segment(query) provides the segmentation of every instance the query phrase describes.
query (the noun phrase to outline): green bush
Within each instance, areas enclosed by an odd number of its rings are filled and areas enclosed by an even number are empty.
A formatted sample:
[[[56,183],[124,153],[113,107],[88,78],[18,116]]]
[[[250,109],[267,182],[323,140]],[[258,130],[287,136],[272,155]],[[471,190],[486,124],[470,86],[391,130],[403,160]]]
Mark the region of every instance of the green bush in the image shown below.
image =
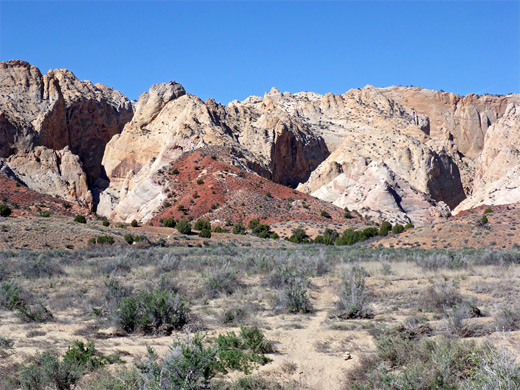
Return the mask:
[[[392,226],[389,222],[385,221],[380,225],[379,234],[381,236],[387,236],[390,231],[391,231],[392,227]]]
[[[115,241],[113,237],[109,236],[99,236],[97,239],[97,244],[100,244],[113,245]]]
[[[162,223],[163,227],[174,228],[176,226],[176,222],[174,218],[165,218]]]
[[[25,322],[45,322],[49,320],[53,317],[51,312],[40,302],[32,302],[29,297],[29,294],[25,293],[17,283],[13,281],[3,281],[0,285],[0,306],[9,310],[17,311],[18,316]]]
[[[204,183],[203,179],[198,179],[197,182],[198,186],[199,185],[205,184]]]
[[[346,211],[344,214],[344,216],[346,219],[350,219],[354,218],[351,213],[350,211]]]
[[[212,231],[216,233],[228,233],[228,231],[219,226],[216,226]]]
[[[134,219],[134,220],[131,221],[131,226],[133,227],[137,227],[139,226],[138,221]]]
[[[11,215],[11,208],[9,207],[5,204],[0,204],[0,216],[5,217],[9,217],[7,216]]]
[[[194,229],[200,231],[204,229],[211,230],[211,225],[209,221],[208,220],[198,219],[195,223],[193,227]]]
[[[187,235],[191,234],[191,229],[192,229],[191,225],[188,221],[184,220],[180,220],[175,226],[178,231],[182,234],[187,234]]]
[[[378,229],[373,227],[368,227],[370,228],[367,228],[362,231],[363,235],[364,235],[368,238],[375,237],[379,235],[379,233]]]
[[[259,224],[260,226],[260,222],[259,219],[254,219],[250,221],[248,225],[249,229],[253,231]]]
[[[179,170],[176,168],[174,168],[171,172],[172,174],[177,175],[179,174]]]
[[[398,234],[402,233],[405,229],[402,225],[398,224],[396,224],[396,225],[392,227],[392,233],[394,234]]]
[[[481,219],[481,225],[483,225],[488,223],[488,219],[486,215],[483,215]]]
[[[19,370],[19,376],[21,385],[24,390],[51,389],[57,389],[61,390],[70,389],[88,372],[93,371],[111,363],[120,362],[120,358],[116,355],[104,356],[98,353],[92,341],[86,344],[81,341],[76,341],[73,345],[69,346],[67,350],[61,359],[56,354],[51,352],[37,353],[33,359],[33,363],[21,366]]]
[[[329,219],[331,218],[330,214],[326,211],[322,210],[321,212],[321,216]]]
[[[51,212],[48,210],[43,210],[41,211],[40,211],[38,215],[41,217],[46,218],[50,217],[51,216]]]
[[[304,243],[309,243],[309,237],[306,232],[303,228],[296,228],[292,229],[292,234],[289,238],[289,241],[295,243],[301,244]]]
[[[404,227],[405,231],[406,230],[416,227],[411,223],[407,223]]]
[[[238,223],[233,226],[233,228],[232,233],[235,234],[245,235],[246,234],[246,230],[245,226],[239,223]]]
[[[494,213],[493,212],[493,210],[489,208],[487,208],[486,210],[485,208],[484,214]]]
[[[76,217],[75,215],[74,222],[81,223],[85,224],[87,222],[85,216],[81,215],[77,215]]]
[[[141,331],[148,334],[156,333],[160,330],[169,334],[174,329],[179,329],[187,323],[189,318],[189,308],[184,304],[179,296],[171,291],[167,290],[154,290],[150,291],[142,290],[135,296],[123,297],[116,312],[116,320],[118,325],[125,331],[129,333],[137,331]]]
[[[207,229],[208,228],[203,228],[199,233],[199,237],[206,238],[211,238],[211,230]]]
[[[134,242],[134,238],[132,234],[129,233],[124,235],[124,240],[130,245],[132,245]]]
[[[103,220],[102,224],[105,228],[106,227],[110,226],[110,222],[107,220]]]
[[[358,242],[367,240],[367,236],[362,232],[364,231],[358,231],[351,229],[346,229],[343,233],[341,237],[339,237],[336,241],[336,245],[352,245]]]

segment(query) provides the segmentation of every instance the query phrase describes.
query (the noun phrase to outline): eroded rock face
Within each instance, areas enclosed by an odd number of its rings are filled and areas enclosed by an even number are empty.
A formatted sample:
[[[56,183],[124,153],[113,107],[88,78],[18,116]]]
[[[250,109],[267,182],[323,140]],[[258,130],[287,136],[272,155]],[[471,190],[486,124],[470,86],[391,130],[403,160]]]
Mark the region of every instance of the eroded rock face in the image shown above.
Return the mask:
[[[124,131],[112,139],[107,145],[103,163],[110,182],[110,187],[100,195],[98,213],[123,220],[136,218],[148,220],[165,199],[161,186],[155,183],[154,178],[158,171],[177,159],[182,154],[208,145],[225,146],[232,149],[236,164],[283,184],[296,184],[305,179],[314,168],[326,158],[328,151],[323,139],[310,131],[304,123],[280,111],[273,111],[266,107],[256,107],[233,103],[227,107],[210,100],[204,102],[195,96],[187,95],[178,83],[153,85],[149,91],[140,97],[133,120],[125,126]]]
[[[520,202],[520,104],[510,103],[506,109],[504,114],[500,119],[490,126],[486,133],[483,150],[478,159],[476,174],[472,195],[454,209],[455,213],[483,205],[501,205]]]
[[[80,159],[90,185],[99,177],[104,175],[101,164],[105,144],[116,134],[120,133],[125,123],[132,119],[133,109],[131,102],[120,93],[100,84],[94,85],[88,81],[79,81],[71,71],[63,69],[50,70],[44,77],[37,68],[23,61],[14,60],[0,63],[0,158],[22,153],[28,154],[37,146],[43,146],[55,151],[68,147],[71,153],[78,155]]]
[[[6,163],[14,174],[17,180],[21,181],[30,188],[36,191],[64,199],[69,201],[73,201],[88,208],[92,207],[92,197],[87,182],[87,177],[80,160],[78,156],[72,153],[68,147],[61,150],[53,150],[42,146],[38,146],[26,153],[20,152],[7,158]]]

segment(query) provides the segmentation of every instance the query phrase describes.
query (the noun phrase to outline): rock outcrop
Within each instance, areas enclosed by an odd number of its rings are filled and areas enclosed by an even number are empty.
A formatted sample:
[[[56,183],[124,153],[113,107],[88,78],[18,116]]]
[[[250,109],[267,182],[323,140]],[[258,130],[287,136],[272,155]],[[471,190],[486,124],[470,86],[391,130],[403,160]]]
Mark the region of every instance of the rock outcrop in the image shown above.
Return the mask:
[[[351,90],[341,95],[304,92],[293,94],[273,89],[262,97],[255,96],[223,106],[212,99],[205,101],[187,93],[180,84],[173,82],[153,85],[148,92],[143,93],[135,106],[120,93],[102,85],[79,80],[67,69],[50,70],[45,76],[28,63],[16,60],[0,63],[0,172],[36,190],[85,205],[110,218],[127,221],[132,219],[151,220],[168,198],[163,173],[183,156],[196,150],[226,150],[228,164],[307,193],[340,207],[347,207],[375,222],[385,221],[424,224],[446,217],[452,209],[456,212],[484,204],[503,204],[520,201],[520,96],[458,95],[419,88],[394,87],[378,89],[371,86]]]
[[[510,103],[506,109],[504,114],[500,119],[490,126],[486,133],[483,150],[478,159],[472,195],[458,206],[454,211],[456,213],[483,205],[502,205],[520,202],[520,104]]]
[[[122,133],[114,137],[107,145],[103,163],[110,185],[100,196],[98,213],[123,220],[132,218],[149,219],[165,198],[162,187],[154,182],[154,178],[160,170],[180,157],[182,153],[211,145],[231,148],[236,164],[282,184],[296,184],[308,177],[311,171],[327,157],[328,151],[322,138],[312,133],[301,121],[279,111],[273,111],[263,106],[255,107],[233,103],[226,107],[211,100],[205,102],[197,97],[187,94],[179,84],[171,82],[152,86],[149,91],[140,97],[133,120],[126,125]]]
[[[44,161],[49,161],[47,157],[52,155],[51,151],[60,151],[67,147],[67,152],[57,152],[53,155],[59,159],[64,158],[66,162],[71,153],[78,156],[89,186],[104,175],[101,163],[106,143],[116,134],[120,133],[125,123],[133,117],[132,103],[120,93],[100,84],[93,85],[90,81],[79,81],[71,71],[63,69],[51,70],[43,76],[37,68],[23,61],[14,60],[0,63],[0,157],[9,158],[8,164],[16,163],[26,177],[33,177],[26,182],[35,184],[40,181],[36,176],[42,174],[41,167],[32,173],[26,169],[35,168],[34,156],[44,154]],[[88,197],[83,188],[85,183],[78,182],[73,186],[75,190],[66,189],[64,197],[77,196],[77,200],[88,203]],[[75,174],[53,169],[56,165],[53,161],[49,166],[49,175],[62,177],[53,181],[67,183]],[[38,151],[33,153],[33,149],[39,146],[47,148],[47,152]],[[54,187],[45,185],[33,188],[39,191]],[[29,159],[27,164],[21,162],[25,158]]]

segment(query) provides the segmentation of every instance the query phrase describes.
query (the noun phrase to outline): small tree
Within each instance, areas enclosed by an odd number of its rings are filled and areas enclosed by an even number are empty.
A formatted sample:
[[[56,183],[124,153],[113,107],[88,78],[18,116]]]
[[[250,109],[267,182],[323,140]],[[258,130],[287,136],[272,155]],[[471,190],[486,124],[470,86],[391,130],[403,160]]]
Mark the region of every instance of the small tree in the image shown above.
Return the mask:
[[[85,224],[87,222],[86,219],[83,215],[78,215],[74,218],[74,222],[81,223]]]
[[[195,223],[193,228],[196,230],[200,231],[204,229],[211,230],[211,225],[209,221],[208,220],[198,219]]]
[[[176,225],[176,228],[179,232],[183,234],[187,234],[187,235],[191,233],[191,229],[192,229],[191,225],[188,221],[184,220],[180,220]]]
[[[289,239],[290,242],[302,244],[303,243],[308,243],[309,241],[308,236],[306,232],[303,228],[296,228],[292,230],[292,234],[290,238]]]
[[[199,237],[206,238],[211,238],[211,231],[209,229],[205,228],[204,228],[200,231],[199,236]]]
[[[484,225],[488,223],[488,219],[486,215],[483,215],[481,219],[481,224]]]
[[[8,217],[11,213],[11,209],[5,204],[0,204],[0,216],[4,217]]]
[[[399,224],[396,224],[392,229],[392,233],[395,234],[399,234],[403,232],[405,230],[403,226]]]
[[[137,227],[139,226],[138,221],[134,219],[134,220],[131,221],[131,226],[133,227]]]
[[[379,234],[381,236],[387,236],[389,232],[392,228],[392,226],[389,222],[385,221],[380,225]]]
[[[238,223],[234,225],[232,232],[233,234],[237,234],[244,235],[246,234],[246,230],[245,226],[239,223]]]
[[[329,213],[327,211],[323,210],[322,212],[321,210],[321,216],[326,218],[330,219],[331,217]]]
[[[110,224],[111,223],[107,220],[103,220],[102,224],[104,227],[108,227]]]
[[[174,227],[176,226],[176,222],[174,218],[167,218],[162,221],[163,227],[175,228]]]

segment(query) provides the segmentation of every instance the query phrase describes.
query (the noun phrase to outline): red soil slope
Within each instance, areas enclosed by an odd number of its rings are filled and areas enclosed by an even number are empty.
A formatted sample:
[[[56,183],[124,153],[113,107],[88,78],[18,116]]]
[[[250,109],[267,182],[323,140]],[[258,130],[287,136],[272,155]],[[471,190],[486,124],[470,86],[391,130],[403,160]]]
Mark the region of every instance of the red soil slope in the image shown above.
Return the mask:
[[[6,203],[12,210],[12,216],[16,216],[39,215],[41,212],[48,211],[53,215],[71,216],[80,214],[85,215],[91,214],[88,210],[73,203],[50,196],[42,194],[30,189],[11,179],[0,175],[0,203]]]
[[[157,226],[161,220],[172,217],[176,219],[199,218],[208,219],[215,225],[223,225],[227,223],[247,223],[251,220],[257,218],[263,223],[270,223],[292,220],[334,222],[345,222],[344,210],[333,205],[287,187],[283,186],[233,165],[233,158],[229,152],[220,148],[210,147],[185,154],[160,174],[158,182],[168,188],[169,198],[161,211],[153,218],[152,223]],[[330,218],[323,216],[322,212],[328,213]],[[360,222],[354,218],[351,222]]]

